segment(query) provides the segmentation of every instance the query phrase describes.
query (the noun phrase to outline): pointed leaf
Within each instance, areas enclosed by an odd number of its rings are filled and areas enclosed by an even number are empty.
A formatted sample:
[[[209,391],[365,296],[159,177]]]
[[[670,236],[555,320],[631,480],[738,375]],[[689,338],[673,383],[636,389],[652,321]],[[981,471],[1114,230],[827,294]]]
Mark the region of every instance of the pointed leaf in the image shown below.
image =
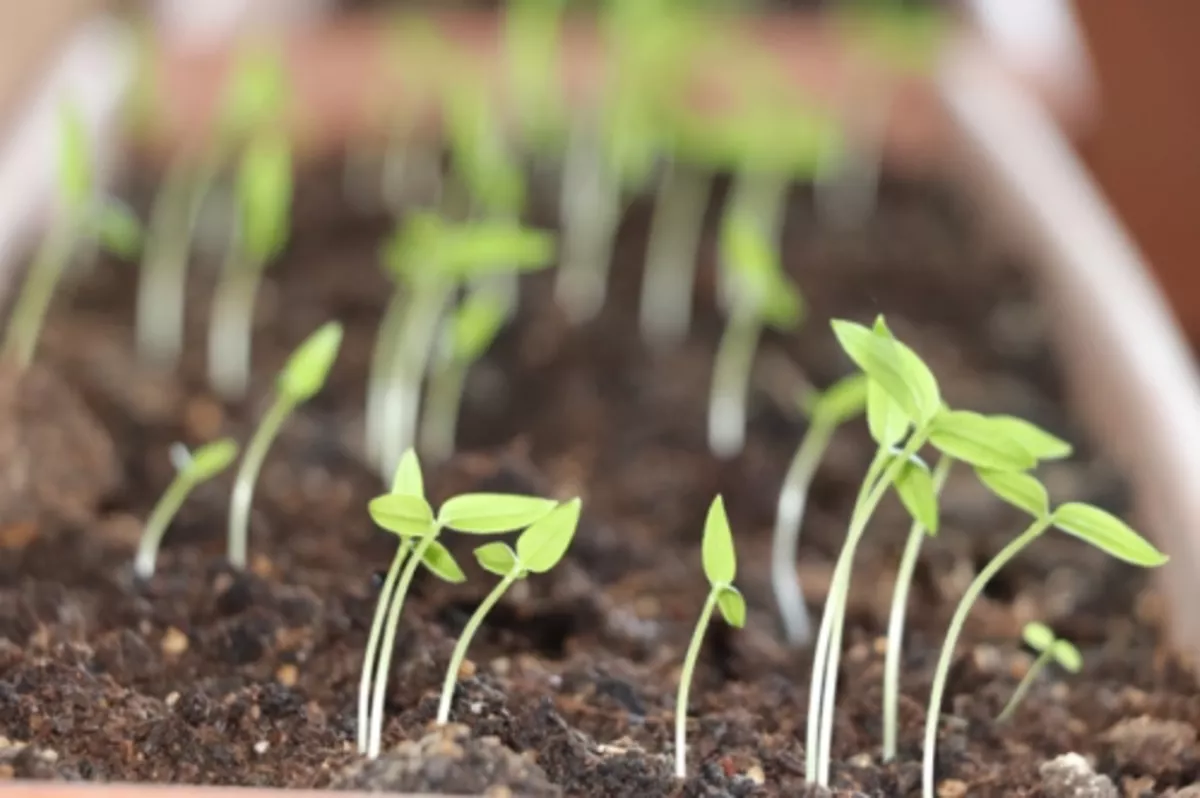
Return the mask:
[[[975,412],[958,410],[944,412],[934,421],[930,436],[931,444],[947,455],[980,468],[1002,471],[1025,471],[1036,466],[1036,459],[989,417]]]
[[[428,534],[435,528],[432,508],[422,497],[402,493],[391,493],[372,499],[368,505],[368,512],[376,524],[386,530],[404,537],[422,537]]]
[[[1029,647],[1040,653],[1044,652],[1054,644],[1056,636],[1050,628],[1041,622],[1033,621],[1026,624],[1022,632],[1022,638]]]
[[[859,372],[844,377],[829,388],[812,399],[808,405],[808,413],[813,423],[829,427],[836,427],[864,413],[867,401],[868,380],[865,374]]]
[[[917,458],[913,458],[902,467],[893,485],[902,503],[913,519],[921,524],[931,534],[936,534],[938,530],[939,518],[937,493],[932,476],[927,466]]]
[[[125,259],[131,259],[137,255],[142,245],[142,227],[132,209],[124,203],[107,198],[98,208],[94,221],[96,233],[103,248],[109,252]]]
[[[237,194],[240,222],[238,234],[242,249],[256,265],[266,263],[276,256],[285,246],[289,232],[293,187],[291,143],[281,133],[271,130],[255,136],[248,145],[242,156],[237,179]]]
[[[425,499],[423,478],[418,457],[414,449],[410,447],[403,453],[393,478],[391,493],[414,496]]]
[[[485,290],[478,290],[472,292],[459,306],[451,320],[451,331],[453,355],[458,362],[471,363],[477,360],[487,350],[506,321],[508,309],[504,300],[495,293]]]
[[[922,425],[930,421],[942,408],[939,388],[932,372],[912,349],[889,335],[849,321],[834,320],[831,324],[841,346],[860,369],[881,386],[900,406],[914,424]]]
[[[289,358],[277,380],[277,390],[296,404],[307,401],[323,387],[339,351],[343,335],[343,328],[340,322],[327,322],[301,343]]]
[[[475,549],[474,554],[481,567],[490,572],[500,576],[507,576],[518,563],[517,555],[505,542],[491,542]]]
[[[743,628],[746,620],[746,607],[744,597],[733,585],[724,585],[719,590],[717,602],[718,608],[726,623],[736,628]]]
[[[997,429],[1005,433],[1038,461],[1061,459],[1071,456],[1073,448],[1070,443],[1046,431],[1034,424],[1018,417],[1007,415],[993,415],[989,417]]]
[[[880,446],[891,447],[899,443],[904,437],[911,425],[908,415],[877,381],[868,379],[866,412],[869,431],[872,437]]]
[[[447,548],[437,540],[429,541],[422,559],[422,564],[432,573],[444,581],[454,584],[460,584],[466,581],[466,576]]]
[[[521,534],[516,543],[517,556],[525,569],[537,573],[543,573],[553,568],[564,556],[572,541],[578,525],[581,509],[581,502],[578,497],[560,505],[530,526]]]
[[[194,483],[208,481],[226,469],[236,460],[239,450],[237,442],[231,438],[224,438],[209,443],[196,450],[191,456],[190,461],[186,467],[187,478]]]
[[[1067,503],[1058,507],[1053,514],[1053,522],[1056,527],[1087,542],[1114,557],[1131,564],[1143,567],[1157,567],[1166,563],[1168,558],[1121,520],[1109,513],[1096,507],[1081,503]]]
[[[1082,657],[1077,647],[1068,641],[1059,639],[1054,644],[1052,656],[1059,665],[1068,672],[1074,674],[1079,673],[1082,668]]]
[[[1028,513],[1036,518],[1044,518],[1049,512],[1049,496],[1044,486],[1035,477],[1026,473],[1007,471],[1000,471],[976,468],[976,474],[985,487],[1005,502]]]
[[[80,210],[90,201],[94,188],[94,177],[92,159],[82,112],[76,103],[68,101],[60,104],[57,135],[59,189],[66,207],[74,212]]]
[[[714,586],[732,584],[736,574],[736,553],[730,526],[722,498],[719,494],[714,499],[709,509],[705,524],[702,542],[702,561],[704,571],[709,582]]]
[[[471,493],[452,497],[443,504],[438,515],[441,525],[463,533],[480,534],[493,534],[522,529],[541,519],[558,505],[555,501],[538,497],[497,493]]]

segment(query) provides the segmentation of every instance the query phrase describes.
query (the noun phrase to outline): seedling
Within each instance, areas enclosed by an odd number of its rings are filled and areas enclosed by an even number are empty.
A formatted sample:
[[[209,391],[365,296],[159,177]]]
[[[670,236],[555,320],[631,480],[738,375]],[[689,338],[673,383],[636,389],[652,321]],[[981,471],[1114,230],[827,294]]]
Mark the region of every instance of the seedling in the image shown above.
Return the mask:
[[[60,106],[57,133],[58,183],[59,207],[30,267],[9,319],[4,342],[5,356],[23,371],[31,364],[50,303],[61,279],[72,259],[91,248],[96,241],[118,256],[126,258],[134,256],[141,244],[140,224],[129,208],[113,199],[96,195],[94,167],[88,145],[84,123],[79,107],[69,100]]]
[[[702,609],[684,660],[677,697],[675,721],[675,776],[680,779],[686,778],[686,727],[689,692],[704,637],[714,609],[718,609],[726,622],[737,629],[745,625],[746,611],[744,598],[733,584],[736,574],[736,554],[731,530],[722,497],[718,495],[711,505],[706,519],[702,542],[702,562],[705,575],[710,585],[710,591]]]
[[[465,580],[461,570],[437,539],[444,528],[470,534],[492,535],[523,529],[542,519],[558,505],[553,500],[517,495],[484,493],[464,494],[448,499],[435,514],[424,496],[414,494],[411,487],[404,487],[405,492],[393,492],[373,499],[368,506],[369,513],[377,525],[400,536],[412,550],[390,596],[381,596],[380,603],[388,602],[387,614],[383,623],[382,640],[374,673],[368,714],[364,718],[360,702],[359,732],[360,748],[363,740],[362,729],[367,728],[365,752],[369,758],[376,758],[380,753],[387,678],[401,611],[418,564],[424,562],[441,578],[456,582]],[[398,468],[397,485],[410,486],[415,483],[408,477],[401,478]],[[411,472],[413,465],[403,466]]]
[[[227,399],[240,399],[247,391],[251,370],[251,347],[254,306],[263,271],[284,249],[288,239],[293,183],[291,146],[284,134],[266,129],[255,136],[242,155],[237,184],[238,226],[213,298],[208,347],[209,380],[214,390]]]
[[[560,505],[527,528],[517,539],[515,551],[504,542],[488,543],[475,550],[475,556],[482,568],[503,578],[480,604],[464,628],[452,654],[442,688],[436,720],[440,726],[448,722],[458,674],[470,643],[488,613],[511,586],[531,573],[546,573],[561,561],[570,545],[578,525],[581,506],[580,499],[576,498]]]
[[[1055,528],[1080,539],[1114,558],[1138,567],[1153,568],[1165,564],[1168,558],[1117,517],[1099,508],[1083,503],[1065,503],[1052,510],[1046,489],[1036,478],[1026,473],[998,471],[976,466],[976,472],[983,484],[1003,501],[1032,516],[1034,520],[1023,532],[1011,541],[984,566],[963,594],[950,622],[934,673],[926,719],[922,769],[922,793],[925,798],[935,798],[934,774],[938,728],[948,675],[956,646],[971,609],[991,580],[1002,568],[1048,531]]]
[[[728,218],[722,228],[720,245],[725,266],[721,273],[728,302],[727,322],[715,356],[708,419],[708,438],[711,451],[720,458],[733,457],[741,451],[745,436],[747,396],[757,346],[764,326],[784,330],[796,327],[802,318],[803,306],[799,292],[783,273],[778,255],[754,220],[747,216],[735,215]]]
[[[170,451],[176,470],[176,476],[151,513],[145,525],[135,558],[134,569],[136,576],[142,579],[149,579],[154,575],[158,550],[164,534],[185,500],[197,486],[214,478],[229,467],[237,457],[238,445],[233,439],[225,438],[206,445],[190,454],[184,445],[177,443]]]
[[[537,152],[552,139],[561,123],[561,86],[557,84],[557,77],[561,74],[558,63],[561,56],[560,31],[563,9],[568,0],[509,0],[505,6],[504,25],[505,46],[515,100],[516,117],[520,122],[523,141]]]
[[[231,501],[229,520],[228,559],[233,566],[240,569],[246,566],[249,521],[254,489],[266,455],[283,424],[297,407],[312,398],[324,385],[338,353],[343,335],[343,326],[337,322],[328,322],[305,339],[290,356],[276,380],[276,396],[250,441],[236,476]]]
[[[1058,638],[1050,628],[1042,623],[1034,621],[1025,625],[1022,634],[1024,642],[1038,654],[997,718],[998,724],[1009,720],[1042,670],[1052,661],[1071,674],[1078,674],[1082,667],[1082,657],[1076,646],[1064,639]]]
[[[811,636],[811,623],[795,568],[802,521],[805,513],[809,488],[821,460],[836,429],[862,413],[866,405],[867,380],[863,374],[853,374],[837,382],[826,391],[808,400],[809,424],[783,480],[778,503],[774,532],[771,570],[772,584],[778,606],[786,640],[792,646],[808,646]]]

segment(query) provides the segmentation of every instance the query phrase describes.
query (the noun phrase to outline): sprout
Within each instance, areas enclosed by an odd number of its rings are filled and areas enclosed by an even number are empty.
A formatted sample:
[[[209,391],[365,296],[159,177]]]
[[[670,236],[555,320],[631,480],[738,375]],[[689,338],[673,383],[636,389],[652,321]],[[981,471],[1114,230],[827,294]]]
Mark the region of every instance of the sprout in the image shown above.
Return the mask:
[[[282,425],[297,407],[307,401],[323,388],[339,350],[343,335],[342,325],[337,322],[328,322],[311,334],[295,349],[276,379],[276,398],[261,421],[247,448],[235,480],[231,501],[229,520],[228,559],[233,566],[240,569],[246,566],[249,520],[255,484],[267,453]]]
[[[809,487],[830,440],[838,427],[862,413],[866,403],[867,381],[863,374],[855,374],[843,379],[810,401],[808,406],[809,424],[784,478],[779,497],[774,531],[771,570],[772,584],[779,610],[786,640],[791,646],[807,646],[811,637],[811,623],[795,568],[802,520],[805,512]]]
[[[675,776],[680,779],[686,778],[686,725],[689,691],[705,633],[715,608],[719,610],[726,623],[740,629],[745,625],[746,611],[744,598],[733,584],[736,573],[736,554],[730,526],[722,498],[718,495],[711,505],[706,519],[702,543],[702,561],[705,574],[711,588],[700,615],[687,651],[681,672],[676,705],[675,728]]]
[[[145,525],[135,558],[134,571],[139,578],[148,579],[154,575],[158,550],[162,539],[171,522],[188,496],[197,486],[214,478],[229,467],[237,457],[238,445],[233,439],[225,438],[205,445],[194,453],[189,453],[184,444],[176,443],[170,451],[177,472],[176,476],[152,511]]]
[[[4,340],[4,354],[23,371],[31,364],[49,306],[59,282],[74,256],[90,248],[96,240],[106,249],[123,258],[133,257],[141,244],[140,224],[129,208],[113,199],[96,196],[94,166],[80,109],[73,101],[60,105],[57,135],[59,210],[34,258],[11,313]]]
[[[527,496],[489,493],[464,494],[448,499],[435,515],[413,473],[420,474],[416,459],[406,454],[401,456],[393,491],[371,501],[367,509],[376,524],[402,538],[401,551],[397,551],[397,561],[407,555],[407,561],[389,595],[387,581],[379,606],[387,605],[374,673],[368,674],[371,658],[365,662],[363,680],[360,684],[359,725],[359,747],[369,758],[376,758],[380,753],[387,680],[401,611],[418,564],[423,563],[439,577],[452,582],[465,581],[465,576],[448,551],[437,539],[443,529],[449,528],[463,533],[489,535],[522,529],[538,522],[558,506],[553,500]],[[370,704],[362,697],[369,687]],[[371,639],[368,640],[368,658],[371,654]],[[378,639],[378,632],[373,630],[372,638]],[[394,559],[392,569],[400,567]],[[377,608],[376,624],[380,616]]]
[[[999,471],[976,466],[975,471],[983,484],[1005,502],[1031,515],[1034,520],[1021,534],[1011,541],[982,568],[962,596],[949,625],[934,673],[925,725],[922,771],[922,795],[926,798],[935,798],[934,774],[938,728],[947,680],[956,645],[971,609],[992,578],[1007,564],[1050,529],[1055,528],[1079,538],[1115,558],[1138,567],[1151,568],[1165,564],[1168,558],[1116,516],[1093,506],[1081,503],[1064,503],[1052,511],[1046,489],[1034,476],[1014,471]]]
[[[576,498],[560,505],[528,527],[517,539],[515,551],[502,541],[489,543],[475,549],[475,555],[482,568],[503,578],[479,605],[462,631],[449,662],[439,702],[436,722],[441,726],[448,722],[458,674],[470,643],[486,616],[513,583],[533,573],[546,573],[560,562],[570,545],[578,525],[581,506],[580,499]]]
[[[720,458],[734,457],[741,451],[745,435],[747,394],[757,345],[764,325],[786,330],[794,327],[801,321],[803,306],[798,290],[784,276],[776,253],[767,240],[761,228],[750,216],[735,215],[726,219],[721,232],[721,245],[725,267],[722,272],[726,293],[730,299],[726,327],[715,356],[708,420],[709,447]]]
[[[252,140],[243,155],[237,180],[237,198],[240,217],[234,242],[228,253],[212,304],[208,351],[209,380],[214,390],[229,400],[245,395],[251,372],[250,353],[254,305],[263,270],[284,249],[288,237],[293,185],[291,147],[285,135],[267,129]]]
[[[1039,673],[1053,660],[1068,673],[1076,674],[1082,669],[1082,657],[1076,646],[1064,639],[1059,639],[1049,627],[1042,623],[1034,621],[1029,623],[1024,627],[1022,635],[1026,645],[1038,652],[1038,656],[1031,665],[997,718],[997,722],[1002,723],[1010,719],[1018,706],[1028,692]]]

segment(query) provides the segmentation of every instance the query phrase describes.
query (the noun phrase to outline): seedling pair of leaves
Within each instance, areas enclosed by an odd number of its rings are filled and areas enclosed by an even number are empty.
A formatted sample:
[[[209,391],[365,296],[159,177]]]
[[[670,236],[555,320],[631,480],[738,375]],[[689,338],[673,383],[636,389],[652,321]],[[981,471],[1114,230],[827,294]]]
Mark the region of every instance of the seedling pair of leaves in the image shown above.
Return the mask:
[[[1064,639],[1058,638],[1051,628],[1040,622],[1034,621],[1026,624],[1022,632],[1022,637],[1026,645],[1039,654],[1018,684],[1008,702],[997,717],[997,723],[1003,723],[1010,719],[1026,695],[1039,674],[1052,660],[1069,673],[1078,674],[1082,668],[1082,657],[1075,645]]]

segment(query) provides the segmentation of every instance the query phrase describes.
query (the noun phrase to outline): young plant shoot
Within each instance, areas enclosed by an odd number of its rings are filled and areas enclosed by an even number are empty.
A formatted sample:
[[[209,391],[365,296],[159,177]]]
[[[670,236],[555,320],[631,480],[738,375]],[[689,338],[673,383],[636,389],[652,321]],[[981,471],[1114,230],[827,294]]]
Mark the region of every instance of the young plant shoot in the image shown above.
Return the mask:
[[[518,538],[515,551],[504,542],[488,543],[475,550],[475,555],[482,568],[503,578],[479,605],[462,631],[449,662],[440,698],[436,721],[441,726],[448,722],[459,671],[470,644],[487,614],[514,583],[525,578],[531,573],[546,573],[560,562],[570,545],[578,525],[581,507],[580,499],[576,498],[560,505],[528,527]]]
[[[293,184],[291,147],[287,138],[279,132],[267,130],[256,135],[243,153],[236,186],[239,217],[236,233],[213,298],[208,347],[208,368],[210,384],[217,393],[230,400],[243,398],[248,386],[251,370],[251,345],[255,302],[264,268],[283,251],[288,238]]]
[[[710,591],[702,609],[683,663],[677,697],[675,720],[675,776],[680,779],[686,778],[686,724],[690,688],[705,634],[714,610],[718,608],[726,623],[740,629],[745,625],[746,611],[744,598],[733,584],[736,574],[736,553],[731,530],[722,497],[718,495],[711,505],[706,519],[702,542],[702,562],[705,575],[710,585]]]
[[[787,644],[797,647],[808,646],[811,636],[811,623],[795,567],[802,522],[805,512],[809,487],[831,438],[838,427],[861,414],[866,404],[867,380],[863,374],[854,374],[844,378],[824,392],[808,400],[809,424],[783,480],[778,503],[774,533],[771,572],[772,584]]]
[[[975,470],[983,484],[1002,500],[1033,517],[1032,523],[1002,549],[983,567],[964,593],[951,619],[934,673],[926,719],[922,767],[922,798],[936,798],[935,772],[937,735],[948,675],[958,641],[971,609],[993,577],[1007,564],[1048,531],[1055,528],[1080,539],[1114,558],[1138,567],[1151,568],[1165,564],[1168,558],[1116,516],[1085,503],[1065,503],[1052,510],[1046,489],[1034,476],[1014,471],[998,471],[975,464]]]
[[[721,274],[728,303],[726,327],[716,351],[708,417],[708,437],[710,450],[719,458],[731,458],[740,453],[744,443],[747,414],[746,409],[753,363],[760,336],[764,326],[786,331],[797,326],[802,318],[803,306],[799,292],[783,273],[777,253],[769,242],[762,228],[752,217],[736,214],[727,218],[722,226],[720,243],[724,264]]]
[[[238,445],[233,439],[225,438],[206,445],[190,454],[184,445],[177,443],[170,452],[176,469],[176,476],[151,513],[145,525],[135,558],[134,571],[137,578],[148,579],[154,575],[159,547],[166,530],[191,492],[199,485],[214,478],[229,467],[237,457]]]
[[[228,538],[228,559],[235,568],[246,568],[249,522],[255,484],[267,454],[281,427],[296,408],[311,398],[322,389],[337,356],[343,335],[343,326],[337,322],[328,322],[305,339],[290,356],[276,380],[276,396],[251,439],[236,475],[230,506]]]
[[[997,718],[997,723],[1004,723],[1010,719],[1043,669],[1052,661],[1071,674],[1078,674],[1082,667],[1082,657],[1076,646],[1064,639],[1059,639],[1049,627],[1042,623],[1034,621],[1025,625],[1022,634],[1024,642],[1038,654]]]
[[[82,252],[89,251],[97,240],[106,249],[123,258],[133,257],[141,244],[141,226],[129,208],[113,199],[96,195],[95,174],[83,118],[77,105],[67,102],[60,106],[57,132],[58,186],[58,203],[57,212],[32,261],[9,318],[4,341],[4,356],[22,370],[27,369],[32,362],[43,324],[57,286],[72,260]]]
[[[360,704],[360,745],[364,726],[367,730],[365,752],[372,760],[380,754],[387,681],[401,610],[418,565],[423,562],[441,578],[457,582],[465,579],[460,568],[437,539],[443,528],[469,534],[492,535],[523,529],[541,520],[558,505],[553,500],[517,495],[484,493],[464,494],[448,499],[435,514],[425,497],[409,492],[393,492],[371,500],[367,510],[377,525],[400,536],[411,551],[390,595],[381,597],[388,605],[376,664],[371,679],[372,686],[367,717],[362,717]],[[414,483],[397,475],[397,485]]]

